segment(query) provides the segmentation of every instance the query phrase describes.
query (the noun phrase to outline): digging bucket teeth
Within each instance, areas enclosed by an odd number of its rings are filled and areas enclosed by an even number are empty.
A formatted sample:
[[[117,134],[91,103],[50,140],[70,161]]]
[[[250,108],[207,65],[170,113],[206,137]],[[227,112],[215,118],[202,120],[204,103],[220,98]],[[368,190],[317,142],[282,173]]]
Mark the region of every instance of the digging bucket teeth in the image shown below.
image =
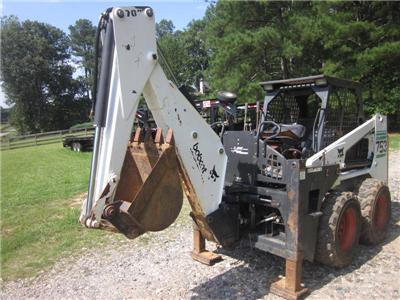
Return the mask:
[[[171,128],[164,139],[161,129],[154,130],[148,129],[144,132],[141,128],[138,128],[127,150],[118,186],[115,193],[114,202],[105,206],[103,214],[103,218],[110,222],[115,228],[129,238],[134,238],[148,231],[160,231],[171,225],[176,219],[181,209],[183,201],[183,193],[179,170],[178,161]]]

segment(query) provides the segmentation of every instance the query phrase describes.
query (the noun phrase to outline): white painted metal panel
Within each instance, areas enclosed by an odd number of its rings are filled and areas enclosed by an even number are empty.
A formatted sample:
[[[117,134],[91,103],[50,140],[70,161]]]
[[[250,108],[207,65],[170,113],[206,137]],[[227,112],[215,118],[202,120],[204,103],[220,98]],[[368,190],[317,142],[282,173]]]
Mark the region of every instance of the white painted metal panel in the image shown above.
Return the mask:
[[[221,202],[227,161],[220,139],[190,103],[180,92],[175,85],[167,79],[157,59],[154,16],[148,16],[144,10],[133,7],[121,8],[125,13],[121,19],[117,14],[118,8],[114,8],[110,16],[113,21],[115,45],[106,123],[102,131],[94,194],[95,219],[100,220],[104,204],[104,199],[99,200],[103,191],[112,178],[118,179],[122,168],[124,158],[141,93],[143,92],[146,100],[158,126],[162,128],[165,134],[168,128],[173,129],[177,151],[194,187],[204,213],[208,214],[216,210]]]
[[[206,215],[216,210],[221,202],[227,161],[227,157],[220,139],[190,103],[179,91],[173,83],[168,81],[160,65],[157,65],[152,74],[144,90],[144,95],[147,103],[154,116],[157,125],[165,131],[169,128],[173,128],[174,136],[177,150],[179,155],[190,178],[200,202],[201,207]]]

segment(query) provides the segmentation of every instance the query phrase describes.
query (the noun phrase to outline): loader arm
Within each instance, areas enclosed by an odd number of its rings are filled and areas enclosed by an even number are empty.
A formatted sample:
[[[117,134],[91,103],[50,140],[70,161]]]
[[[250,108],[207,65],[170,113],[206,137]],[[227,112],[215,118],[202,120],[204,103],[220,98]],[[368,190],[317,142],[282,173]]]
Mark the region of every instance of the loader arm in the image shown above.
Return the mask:
[[[125,7],[110,9],[103,17],[105,24],[103,32],[102,63],[99,82],[99,90],[96,100],[95,123],[96,131],[92,162],[88,197],[84,204],[80,220],[88,227],[100,227],[106,214],[104,209],[118,201],[122,202],[115,208],[130,212],[128,219],[135,215],[134,209],[140,210],[149,203],[138,203],[152,201],[152,194],[158,194],[160,203],[150,207],[157,207],[154,218],[167,214],[170,209],[167,204],[175,199],[161,199],[162,195],[170,195],[159,189],[161,185],[168,192],[175,188],[180,191],[180,184],[184,182],[194,216],[202,225],[205,235],[215,240],[212,233],[205,223],[206,216],[218,210],[222,195],[227,161],[227,157],[220,139],[173,83],[168,80],[158,61],[154,13],[150,7]],[[142,93],[163,136],[174,147],[162,150],[165,145],[157,144],[157,149],[162,153],[152,172],[146,175],[143,184],[137,193],[142,199],[136,203],[131,199],[115,199],[117,188],[129,188],[129,183],[120,176],[129,159],[127,151],[136,112]],[[120,231],[124,231],[127,225],[118,223],[126,218],[120,215],[113,224]],[[173,152],[176,152],[177,162],[175,166]],[[182,180],[171,179],[180,175]],[[133,217],[132,224],[139,221]],[[149,228],[142,228],[141,234]],[[137,140],[136,147],[141,147]]]
[[[306,168],[317,168],[326,165],[339,165],[341,170],[346,167],[345,160],[348,150],[361,140],[365,138],[369,140],[368,155],[372,159],[371,166],[360,169],[340,172],[339,180],[343,180],[367,174],[374,178],[378,178],[386,183],[388,179],[388,175],[387,171],[388,167],[387,144],[387,117],[380,114],[377,114],[356,128],[307,159],[306,164]]]

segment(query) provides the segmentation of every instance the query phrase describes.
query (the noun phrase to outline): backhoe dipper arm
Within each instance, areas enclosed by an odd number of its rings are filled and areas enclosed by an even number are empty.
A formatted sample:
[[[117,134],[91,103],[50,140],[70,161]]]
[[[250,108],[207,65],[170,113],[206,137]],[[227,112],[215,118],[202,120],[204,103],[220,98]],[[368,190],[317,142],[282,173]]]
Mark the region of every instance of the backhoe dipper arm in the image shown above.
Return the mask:
[[[122,199],[114,199],[116,189],[120,181],[120,176],[140,96],[142,92],[158,127],[162,129],[164,136],[172,128],[175,146],[181,167],[192,191],[191,205],[196,207],[197,213],[205,217],[218,209],[221,201],[227,161],[227,157],[220,139],[173,83],[167,79],[158,61],[155,33],[155,23],[153,10],[148,7],[125,7],[123,8],[113,8],[108,15],[108,24],[103,40],[103,55],[108,55],[111,62],[109,68],[103,57],[100,79],[100,84],[109,85],[106,99],[97,98],[98,103],[103,101],[102,107],[97,106],[95,114],[104,114],[104,120],[96,124],[96,137],[91,170],[91,177],[89,185],[89,196],[82,210],[81,222],[90,227],[99,227],[106,205]],[[108,77],[109,81],[103,80]]]

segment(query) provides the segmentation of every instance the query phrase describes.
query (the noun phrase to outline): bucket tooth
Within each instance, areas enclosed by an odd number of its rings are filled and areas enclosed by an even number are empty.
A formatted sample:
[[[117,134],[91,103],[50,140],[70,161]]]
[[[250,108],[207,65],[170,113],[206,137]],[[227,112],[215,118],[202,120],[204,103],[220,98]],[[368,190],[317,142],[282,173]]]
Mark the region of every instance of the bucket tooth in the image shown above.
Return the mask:
[[[135,133],[131,142],[140,142],[142,132],[142,128],[138,127],[135,131]]]
[[[162,142],[163,144],[163,140],[162,129],[161,128],[157,128],[154,141],[157,146],[157,147],[161,147]]]
[[[104,217],[120,231],[130,238],[134,238],[147,231],[159,231],[165,229],[175,221],[181,209],[183,201],[183,195],[182,184],[179,173],[179,166],[173,139],[172,129],[168,131],[166,140],[164,139],[161,129],[158,129],[154,132],[147,130],[142,141],[143,134],[141,129],[137,129],[133,141],[128,147],[115,196],[115,202],[109,205],[114,205],[113,209],[107,208],[113,213],[103,213]]]

